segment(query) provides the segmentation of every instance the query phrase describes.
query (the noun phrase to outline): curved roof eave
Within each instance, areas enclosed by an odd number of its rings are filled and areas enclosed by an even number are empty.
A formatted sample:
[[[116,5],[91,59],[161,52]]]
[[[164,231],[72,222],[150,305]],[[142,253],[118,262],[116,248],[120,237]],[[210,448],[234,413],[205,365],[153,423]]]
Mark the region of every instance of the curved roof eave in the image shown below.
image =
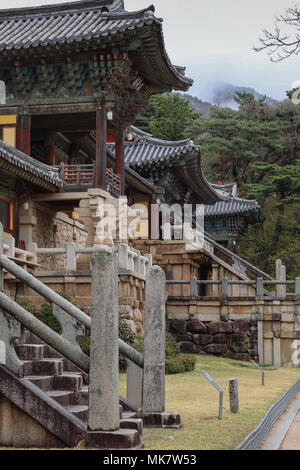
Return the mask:
[[[58,169],[55,168],[42,163],[35,159],[25,154],[11,146],[0,140],[0,159],[5,161],[13,167],[18,168],[31,175],[57,188],[62,188],[64,184],[62,180],[59,177],[58,173]]]
[[[165,91],[175,89],[185,91],[192,85],[193,81],[183,75],[182,70],[172,64],[166,51],[161,19],[157,18],[154,14],[155,9],[153,5],[140,11],[132,12],[125,11],[123,1],[101,0],[81,0],[83,1],[55,5],[4,10],[0,10],[0,51],[21,51],[65,44],[69,47],[72,43],[79,47],[80,43],[97,40],[135,30],[137,31],[142,45],[131,51],[131,57],[136,58],[136,64],[141,71],[141,76],[160,91]],[[146,39],[139,33],[142,28],[152,26],[152,40]]]

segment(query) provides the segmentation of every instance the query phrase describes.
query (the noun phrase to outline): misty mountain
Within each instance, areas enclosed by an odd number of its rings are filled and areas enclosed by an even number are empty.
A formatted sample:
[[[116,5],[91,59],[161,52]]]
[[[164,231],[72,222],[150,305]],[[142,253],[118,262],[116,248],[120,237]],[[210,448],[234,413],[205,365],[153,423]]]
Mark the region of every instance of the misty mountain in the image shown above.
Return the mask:
[[[237,86],[230,84],[221,82],[217,82],[212,90],[211,102],[213,105],[224,106],[235,108],[238,106],[234,100],[234,96],[236,92],[244,92],[253,94],[256,99],[260,99],[266,96],[258,92],[254,88],[248,87]],[[271,105],[275,104],[278,102],[272,98],[267,96],[266,98],[266,102]]]
[[[196,97],[185,93],[180,93],[182,97],[190,101],[191,107],[196,111],[202,113],[204,117],[209,117],[209,111],[211,106],[215,105],[223,107],[229,107],[233,109],[237,109],[237,104],[234,100],[234,96],[236,92],[245,92],[253,94],[256,99],[262,99],[265,95],[258,92],[253,88],[249,87],[237,86],[228,83],[220,82],[216,82],[211,89],[209,95],[209,101],[203,101],[200,96]],[[273,105],[279,102],[271,97],[266,96],[266,101],[268,104]]]

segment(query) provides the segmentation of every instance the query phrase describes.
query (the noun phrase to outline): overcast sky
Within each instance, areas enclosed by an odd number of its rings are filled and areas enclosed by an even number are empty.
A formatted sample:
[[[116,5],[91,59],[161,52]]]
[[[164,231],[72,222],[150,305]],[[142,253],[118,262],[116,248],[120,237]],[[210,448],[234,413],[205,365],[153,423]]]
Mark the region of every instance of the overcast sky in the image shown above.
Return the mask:
[[[297,0],[211,0],[207,1],[199,0],[150,0],[125,0],[126,9],[130,11],[138,10],[146,7],[153,3],[156,8],[156,16],[164,18],[164,32],[167,51],[173,63],[177,65],[185,65],[187,69],[186,74],[195,80],[195,84],[190,92],[204,99],[209,98],[211,88],[216,81],[228,82],[236,85],[253,87],[258,91],[278,99],[285,98],[285,90],[291,89],[293,81],[300,80],[300,57],[293,57],[280,63],[271,63],[266,53],[256,53],[251,49],[261,34],[263,28],[271,29],[275,15],[283,13],[285,9],[296,4]],[[66,0],[6,0],[0,0],[0,8],[41,5],[66,2]]]

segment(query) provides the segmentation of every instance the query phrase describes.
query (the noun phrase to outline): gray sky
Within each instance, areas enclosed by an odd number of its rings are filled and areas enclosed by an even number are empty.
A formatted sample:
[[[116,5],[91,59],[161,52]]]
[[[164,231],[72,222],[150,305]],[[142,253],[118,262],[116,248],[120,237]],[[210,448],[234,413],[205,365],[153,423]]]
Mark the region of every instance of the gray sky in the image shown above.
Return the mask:
[[[190,93],[198,96],[203,99],[208,99],[214,82],[219,81],[229,82],[235,85],[254,87],[258,91],[278,99],[285,98],[285,90],[291,89],[293,81],[300,80],[299,57],[293,57],[280,63],[271,63],[266,53],[255,53],[252,49],[263,28],[271,28],[275,17],[289,7],[294,6],[297,0],[251,0],[251,2],[243,0],[185,0],[125,0],[125,5],[128,11],[138,10],[146,7],[153,3],[156,8],[156,16],[164,18],[164,32],[167,51],[173,63],[177,65],[185,65],[187,69],[186,74],[194,79],[195,83]],[[45,4],[62,3],[67,0],[5,0],[0,0],[0,8],[41,5]]]

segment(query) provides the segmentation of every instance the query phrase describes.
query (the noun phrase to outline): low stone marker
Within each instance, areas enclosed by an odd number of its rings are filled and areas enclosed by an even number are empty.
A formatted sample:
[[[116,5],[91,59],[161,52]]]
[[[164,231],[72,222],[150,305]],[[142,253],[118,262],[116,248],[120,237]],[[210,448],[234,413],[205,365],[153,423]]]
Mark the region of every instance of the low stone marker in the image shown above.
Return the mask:
[[[239,408],[238,389],[238,384],[237,379],[233,378],[232,378],[230,379],[229,380],[229,393],[230,407],[230,411],[233,413],[237,413],[239,412]]]

